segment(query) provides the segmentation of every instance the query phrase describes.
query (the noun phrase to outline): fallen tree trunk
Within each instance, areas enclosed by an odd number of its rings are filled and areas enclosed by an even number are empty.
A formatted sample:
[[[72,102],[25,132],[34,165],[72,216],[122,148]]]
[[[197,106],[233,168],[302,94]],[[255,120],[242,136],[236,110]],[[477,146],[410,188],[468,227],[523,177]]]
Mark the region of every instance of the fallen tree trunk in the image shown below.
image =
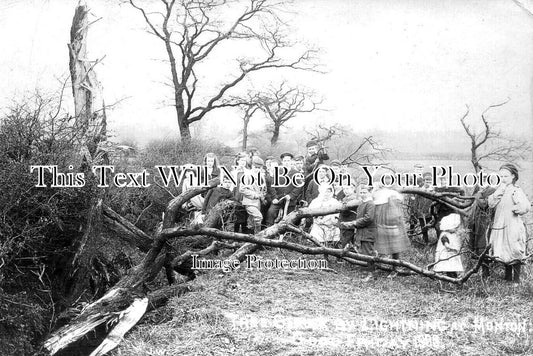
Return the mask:
[[[103,206],[102,211],[103,221],[106,228],[117,233],[117,235],[125,241],[135,246],[144,252],[147,252],[150,248],[152,241],[151,237],[138,228],[126,219],[121,216],[112,209],[106,206]]]
[[[173,199],[168,205],[162,225],[157,229],[151,246],[142,262],[135,267],[102,297],[89,305],[68,324],[55,331],[44,343],[44,347],[52,355],[81,339],[88,333],[101,325],[114,323],[119,319],[120,313],[128,309],[135,300],[142,299],[147,297],[144,285],[155,278],[159,273],[167,260],[165,244],[167,240],[161,233],[164,228],[169,228],[173,226],[179,214],[180,209],[183,204],[195,196],[204,192],[218,185],[219,179],[213,179],[207,187],[195,188],[188,191]],[[156,299],[160,302],[168,300],[165,293]],[[217,218],[212,218],[213,223],[217,222]]]
[[[155,278],[164,265],[174,268],[180,266],[192,256],[192,251],[170,259],[167,250],[169,240],[176,237],[205,236],[225,240],[245,242],[230,258],[242,261],[247,255],[253,253],[260,245],[283,248],[306,254],[324,254],[338,257],[355,264],[380,263],[396,267],[402,267],[424,276],[457,284],[463,283],[480,268],[481,262],[460,278],[452,278],[417,266],[405,261],[364,255],[340,249],[329,248],[319,245],[314,247],[273,239],[288,231],[301,232],[296,226],[301,219],[308,217],[322,216],[337,213],[357,206],[359,202],[339,203],[329,208],[301,208],[288,214],[283,220],[255,235],[248,235],[222,231],[215,228],[223,219],[224,211],[233,206],[234,202],[220,202],[206,219],[204,227],[186,228],[173,226],[181,215],[182,205],[193,197],[218,185],[219,179],[211,180],[208,187],[195,188],[181,194],[168,204],[162,223],[151,242],[151,246],[142,262],[134,268],[101,298],[88,306],[69,324],[54,332],[45,343],[45,348],[53,354],[78,340],[99,325],[118,322],[121,313],[127,311],[135,301],[143,310],[139,318],[137,312],[130,320],[137,322],[145,311],[164,304],[173,293],[187,292],[186,286],[175,288],[171,286],[163,288],[148,295],[142,286]],[[139,249],[144,245],[146,237],[141,234],[111,212],[106,209],[106,216],[115,222],[120,222],[120,229],[130,230],[129,233],[136,235],[135,242],[140,236]],[[109,346],[117,346],[108,340],[99,350],[99,356],[108,351]],[[126,327],[122,324],[116,335],[123,335],[122,331],[131,329],[135,323],[129,322]],[[208,247],[205,253],[215,251],[216,244]],[[148,297],[148,307],[144,307],[143,299]],[[488,247],[480,258],[480,262],[488,252]]]
[[[317,255],[321,254],[335,256],[341,258],[347,257],[359,261],[388,264],[393,266],[406,268],[416,273],[427,277],[457,284],[461,284],[467,281],[469,277],[479,269],[482,261],[490,249],[490,244],[482,253],[476,266],[459,278],[453,278],[415,265],[406,261],[360,254],[343,249],[330,248],[323,246],[312,247],[282,240],[277,240],[262,236],[222,231],[211,228],[185,228],[181,229],[176,229],[171,232],[162,232],[169,237],[176,237],[199,233],[227,240],[246,242],[266,246],[281,248],[299,252],[303,254]]]

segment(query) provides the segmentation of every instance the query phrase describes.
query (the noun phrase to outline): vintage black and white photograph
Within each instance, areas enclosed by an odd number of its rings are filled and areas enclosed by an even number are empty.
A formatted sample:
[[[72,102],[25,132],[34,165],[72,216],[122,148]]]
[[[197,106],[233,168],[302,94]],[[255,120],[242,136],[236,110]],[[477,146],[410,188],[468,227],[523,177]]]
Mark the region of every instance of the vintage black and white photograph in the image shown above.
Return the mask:
[[[0,356],[18,356],[309,355],[533,355],[533,0],[0,0]]]

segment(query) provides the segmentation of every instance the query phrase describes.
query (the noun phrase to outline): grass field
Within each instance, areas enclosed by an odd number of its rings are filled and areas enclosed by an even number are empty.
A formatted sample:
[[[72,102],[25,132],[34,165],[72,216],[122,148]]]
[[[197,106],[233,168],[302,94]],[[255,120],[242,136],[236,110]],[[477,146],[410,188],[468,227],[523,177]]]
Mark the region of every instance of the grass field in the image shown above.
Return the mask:
[[[166,307],[149,316],[146,322],[129,335],[116,354],[125,356],[158,355],[443,355],[533,355],[533,271],[530,265],[526,266],[520,286],[502,281],[502,270],[496,267],[487,282],[482,282],[478,274],[461,287],[443,284],[420,276],[391,276],[386,272],[380,272],[368,281],[367,274],[356,267],[330,259],[329,264],[333,271],[277,270],[240,270],[227,275],[215,272],[208,272],[195,280],[192,286],[194,291],[174,300]],[[262,252],[266,257],[297,258],[296,254],[271,250]],[[408,259],[422,259],[426,257],[420,250]]]

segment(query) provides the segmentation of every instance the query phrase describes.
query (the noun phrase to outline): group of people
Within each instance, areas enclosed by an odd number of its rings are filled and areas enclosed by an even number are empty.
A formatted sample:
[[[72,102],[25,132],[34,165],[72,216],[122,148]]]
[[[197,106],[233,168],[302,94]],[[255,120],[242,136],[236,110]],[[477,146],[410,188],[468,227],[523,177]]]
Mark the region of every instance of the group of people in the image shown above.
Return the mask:
[[[464,271],[461,255],[465,252],[465,244],[458,231],[463,226],[468,233],[470,248],[476,258],[479,258],[490,244],[489,255],[482,260],[482,277],[489,277],[491,261],[503,263],[505,270],[505,280],[518,283],[520,279],[521,267],[527,255],[527,230],[522,217],[531,210],[531,204],[523,190],[517,184],[519,173],[516,165],[508,163],[501,166],[498,174],[501,180],[500,184],[496,187],[488,185],[476,187],[474,191],[474,202],[470,213],[464,224],[459,214],[455,213],[453,209],[443,204],[436,204],[422,197],[412,197],[411,208],[415,218],[420,225],[424,241],[428,242],[428,227],[434,227],[438,238],[436,250],[434,270],[454,276]],[[459,195],[464,195],[464,190],[459,187],[449,187],[443,186],[434,188],[429,185],[432,178],[430,174],[424,174],[420,187],[429,191],[455,193]],[[415,222],[411,219],[411,229]]]
[[[235,215],[234,232],[256,233],[280,220],[286,215],[299,207],[324,208],[339,206],[339,201],[355,207],[338,213],[302,220],[301,227],[320,243],[340,248],[353,248],[360,253],[373,256],[388,255],[397,260],[410,246],[403,207],[404,203],[419,205],[416,209],[418,222],[422,228],[422,235],[427,243],[429,225],[434,227],[438,237],[433,270],[456,277],[464,270],[461,257],[464,245],[459,230],[464,224],[459,214],[444,204],[435,204],[424,198],[405,197],[393,189],[375,183],[373,187],[363,184],[336,185],[329,173],[342,170],[341,162],[333,160],[327,164],[329,157],[316,141],[308,141],[306,155],[297,155],[287,152],[278,157],[268,156],[263,159],[255,148],[236,155],[232,175],[237,185],[227,178],[204,195],[193,198],[190,203],[197,211],[197,218],[201,220],[219,201],[232,199],[238,202]],[[477,192],[472,215],[466,226],[472,237],[475,252],[479,253],[491,242],[491,259],[506,263],[506,280],[519,281],[521,260],[525,257],[526,229],[520,216],[530,211],[530,204],[524,192],[516,185],[518,170],[513,164],[505,164],[500,169],[501,183],[499,187],[481,189]],[[273,186],[274,167],[284,167],[289,178],[300,172],[305,178],[305,184],[296,186],[291,182],[283,186]],[[207,168],[208,180],[220,176],[219,163],[215,154],[208,153],[202,162]],[[429,190],[440,190],[430,186],[431,176],[423,173],[420,187]],[[452,190],[463,195],[462,189],[443,186],[444,191]],[[488,274],[488,263],[484,263],[484,274]],[[371,274],[375,267],[371,262],[368,267]],[[252,184],[240,184],[248,181]]]

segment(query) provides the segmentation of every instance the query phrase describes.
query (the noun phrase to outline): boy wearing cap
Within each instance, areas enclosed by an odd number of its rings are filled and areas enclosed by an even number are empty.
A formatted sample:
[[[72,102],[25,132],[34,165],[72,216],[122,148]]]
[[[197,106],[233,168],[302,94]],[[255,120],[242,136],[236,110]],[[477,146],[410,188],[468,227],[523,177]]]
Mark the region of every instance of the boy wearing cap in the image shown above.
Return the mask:
[[[307,150],[307,153],[304,164],[304,171],[306,176],[313,173],[317,166],[324,163],[324,161],[329,160],[329,156],[324,149],[320,149],[317,141],[312,140],[307,142],[306,146]]]
[[[252,159],[252,168],[245,171],[243,175],[239,190],[242,195],[242,204],[245,208],[248,214],[252,217],[254,226],[254,233],[257,234],[261,229],[261,225],[263,218],[263,216],[260,210],[262,202],[265,198],[267,189],[266,185],[266,181],[263,169],[264,164],[262,159],[255,155]]]

